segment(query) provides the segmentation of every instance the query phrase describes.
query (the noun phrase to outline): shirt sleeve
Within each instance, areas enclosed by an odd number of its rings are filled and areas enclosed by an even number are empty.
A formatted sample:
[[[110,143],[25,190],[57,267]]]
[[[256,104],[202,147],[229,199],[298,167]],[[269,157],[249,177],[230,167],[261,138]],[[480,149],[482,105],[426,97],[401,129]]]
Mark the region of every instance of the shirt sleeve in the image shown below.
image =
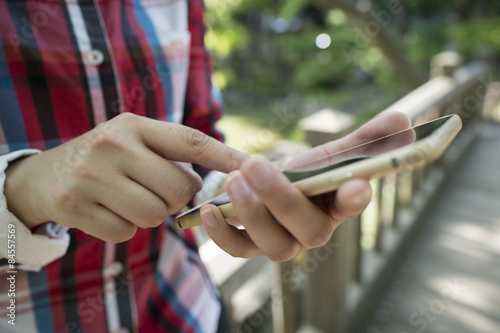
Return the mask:
[[[40,153],[40,150],[30,149],[16,151],[5,155],[0,156],[0,274],[15,269],[21,269],[33,271],[39,271],[42,267],[66,254],[69,243],[69,236],[67,232],[67,228],[52,222],[47,223],[39,227],[33,232],[28,228],[13,214],[8,209],[6,199],[4,193],[4,186],[6,177],[5,173],[8,163],[22,157]]]

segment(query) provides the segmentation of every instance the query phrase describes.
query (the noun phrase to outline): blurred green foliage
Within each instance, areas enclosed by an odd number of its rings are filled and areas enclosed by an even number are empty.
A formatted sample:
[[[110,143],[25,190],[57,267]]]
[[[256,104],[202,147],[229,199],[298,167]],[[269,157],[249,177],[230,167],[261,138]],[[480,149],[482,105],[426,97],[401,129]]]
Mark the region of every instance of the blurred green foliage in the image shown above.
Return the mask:
[[[205,0],[207,8],[207,24],[209,28],[206,37],[206,43],[214,55],[215,69],[214,82],[228,94],[233,93],[250,95],[257,104],[265,104],[268,98],[281,98],[298,93],[306,103],[318,103],[318,98],[331,103],[329,96],[343,94],[346,98],[334,98],[340,104],[331,106],[372,115],[406,91],[393,73],[390,65],[381,52],[360,30],[353,27],[345,13],[337,9],[322,12],[306,0]],[[500,59],[500,2],[480,1],[472,4],[470,0],[433,2],[423,0],[401,1],[402,12],[390,17],[390,24],[384,26],[413,65],[426,76],[431,56],[447,49],[454,48],[472,58],[478,50],[487,44]],[[374,11],[385,10],[396,0],[363,0],[373,6]],[[331,39],[331,44],[323,50],[315,44],[318,34],[327,34]],[[377,93],[367,96],[360,96],[356,91],[367,91],[366,86],[376,86]],[[380,93],[389,98],[379,98]]]
[[[494,17],[490,18],[477,18],[450,26],[446,31],[446,36],[457,43],[461,52],[470,57],[475,55],[486,47],[496,54],[497,57],[500,56],[500,17]]]

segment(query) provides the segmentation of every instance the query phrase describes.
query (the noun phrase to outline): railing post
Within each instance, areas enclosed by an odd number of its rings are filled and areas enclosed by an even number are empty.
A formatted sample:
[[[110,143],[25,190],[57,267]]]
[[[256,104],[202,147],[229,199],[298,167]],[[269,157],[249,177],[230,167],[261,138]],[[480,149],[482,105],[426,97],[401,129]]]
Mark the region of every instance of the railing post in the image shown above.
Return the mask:
[[[302,270],[308,277],[306,280],[304,291],[302,295],[303,301],[301,309],[305,324],[313,327],[321,332],[345,332],[347,321],[347,315],[345,309],[345,303],[347,280],[348,275],[346,268],[346,251],[350,242],[348,238],[349,232],[348,220],[338,227],[333,236],[327,244],[320,248],[309,250],[302,266]]]
[[[375,205],[376,203],[375,222],[376,229],[375,240],[375,245],[374,247],[375,251],[380,252],[382,249],[383,243],[382,245],[383,227],[382,209],[383,201],[382,199],[384,183],[384,177],[377,179],[377,191],[373,200],[376,200]]]
[[[304,136],[305,141],[312,146],[316,146],[342,137],[354,130],[355,126],[355,118],[351,114],[336,110],[328,109],[324,109],[304,119],[299,122],[299,126]]]
[[[500,121],[500,82],[494,82],[489,84],[488,84],[485,98],[485,102],[483,108],[483,117],[487,120]]]
[[[298,314],[297,296],[296,294],[299,287],[298,282],[293,280],[294,264],[293,260],[274,264],[274,270],[275,274],[273,291],[271,296],[272,302],[273,324],[273,332],[278,333],[292,333],[296,331],[298,324],[297,316]]]
[[[461,66],[463,62],[463,58],[458,52],[452,51],[444,51],[432,57],[430,67],[431,65],[430,77],[431,79],[440,76],[445,76],[452,77],[455,70]]]
[[[399,174],[392,175],[393,179],[393,183],[392,184],[394,193],[393,194],[391,209],[391,213],[392,215],[390,224],[391,228],[397,228],[398,223],[397,219],[397,215],[400,208],[399,197]]]
[[[302,315],[301,324],[307,324],[323,332],[343,332],[347,322],[345,306],[345,299],[347,280],[353,274],[359,278],[359,258],[361,254],[359,247],[359,237],[360,229],[354,229],[355,242],[354,247],[349,253],[348,247],[353,246],[352,241],[353,232],[351,223],[357,223],[355,227],[359,228],[359,218],[355,221],[345,221],[336,231],[328,243],[323,247],[309,250],[300,270],[304,277],[304,290],[301,296],[302,303],[300,308]],[[299,125],[308,144],[315,146],[340,138],[352,131],[355,125],[355,118],[350,114],[335,110],[325,109],[301,121]],[[346,258],[348,253],[358,259],[355,267],[348,265]]]
[[[361,239],[361,216],[356,217],[344,222],[346,228],[348,228],[349,235],[348,240],[346,257],[347,261],[347,271],[350,273],[347,277],[347,281],[361,282],[361,262],[362,258]]]

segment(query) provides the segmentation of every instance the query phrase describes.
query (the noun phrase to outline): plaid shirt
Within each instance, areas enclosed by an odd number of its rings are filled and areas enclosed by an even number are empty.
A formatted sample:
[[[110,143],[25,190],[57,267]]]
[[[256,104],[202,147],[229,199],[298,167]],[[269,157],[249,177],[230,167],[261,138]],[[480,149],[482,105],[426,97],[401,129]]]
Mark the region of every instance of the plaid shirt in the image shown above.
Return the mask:
[[[45,150],[64,143],[122,112],[131,112],[148,117],[189,125],[221,140],[221,135],[214,128],[215,121],[220,118],[221,108],[213,96],[210,80],[210,60],[203,43],[204,29],[202,0],[19,0],[0,2],[0,153],[5,154],[27,148]],[[5,270],[16,272],[0,275],[0,332],[217,332],[221,313],[220,295],[209,279],[198,254],[193,235],[189,232],[177,233],[168,222],[157,228],[139,230],[130,241],[114,245],[102,241],[75,229],[69,231],[50,224],[34,235],[9,213],[4,201],[0,224],[0,253],[6,253],[8,232],[7,223],[16,223],[18,259],[14,268],[8,266],[8,255],[0,260]],[[63,256],[37,268],[38,253],[58,247],[65,238]],[[15,300],[15,321],[8,306]]]

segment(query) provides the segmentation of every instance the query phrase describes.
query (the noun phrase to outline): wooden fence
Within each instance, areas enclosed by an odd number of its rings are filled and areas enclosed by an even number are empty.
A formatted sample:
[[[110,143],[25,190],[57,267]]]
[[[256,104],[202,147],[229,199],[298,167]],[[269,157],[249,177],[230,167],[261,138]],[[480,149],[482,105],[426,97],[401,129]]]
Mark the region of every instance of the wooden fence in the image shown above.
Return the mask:
[[[432,73],[438,73],[426,83],[387,108],[384,112],[397,110],[407,113],[415,125],[451,113],[460,114],[464,124],[462,131],[443,157],[432,165],[413,171],[385,177],[373,181],[373,200],[367,211],[357,218],[342,224],[335,232],[331,240],[323,247],[307,251],[293,260],[283,263],[273,263],[263,257],[248,259],[235,259],[223,253],[211,242],[205,243],[200,250],[210,272],[219,286],[232,317],[235,332],[349,332],[349,328],[356,324],[357,314],[365,310],[397,256],[399,249],[407,242],[411,242],[411,232],[417,228],[419,216],[445,179],[449,169],[455,164],[474,137],[474,125],[480,118],[484,98],[489,86],[488,65],[482,62],[475,62],[460,67],[447,63],[446,55],[436,59]]]

